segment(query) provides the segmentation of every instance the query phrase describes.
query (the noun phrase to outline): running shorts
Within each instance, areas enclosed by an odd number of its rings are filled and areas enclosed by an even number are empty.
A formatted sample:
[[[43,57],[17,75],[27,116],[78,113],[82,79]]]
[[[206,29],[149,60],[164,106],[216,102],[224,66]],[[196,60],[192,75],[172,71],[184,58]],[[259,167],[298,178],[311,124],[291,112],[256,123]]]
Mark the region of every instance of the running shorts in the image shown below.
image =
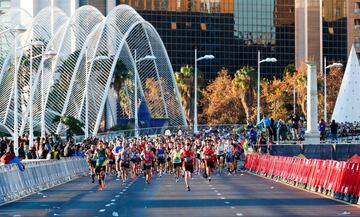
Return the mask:
[[[194,172],[193,165],[185,165],[185,171],[190,171],[188,172],[193,173]]]

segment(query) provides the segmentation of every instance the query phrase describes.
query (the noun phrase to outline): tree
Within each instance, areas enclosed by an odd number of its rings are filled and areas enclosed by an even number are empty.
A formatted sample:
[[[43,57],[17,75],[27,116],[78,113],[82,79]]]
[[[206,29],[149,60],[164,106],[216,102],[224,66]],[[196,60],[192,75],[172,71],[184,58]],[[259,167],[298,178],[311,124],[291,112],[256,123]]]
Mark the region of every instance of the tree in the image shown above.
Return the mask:
[[[81,121],[71,116],[58,116],[58,115],[54,117],[53,122],[56,123],[60,123],[65,125],[70,131],[76,135],[80,135],[84,133],[83,129],[84,125]]]
[[[194,100],[194,67],[193,67],[189,65],[184,65],[186,66],[181,67],[180,72],[176,72],[175,75],[177,85],[181,96],[181,100],[185,113],[186,119],[188,123],[188,124],[192,124],[193,110],[194,104],[193,106]],[[198,69],[198,88],[203,83],[202,74],[201,74]]]
[[[164,118],[164,111],[161,109],[165,109],[163,105],[163,101],[158,81],[154,78],[147,78],[145,82],[145,86],[146,90],[145,92],[145,96],[149,110],[150,110],[153,118]]]
[[[223,68],[218,74],[215,80],[208,85],[202,92],[203,98],[200,103],[203,105],[203,112],[199,117],[203,119],[209,124],[231,124],[240,123],[244,118],[244,114],[241,102],[240,96],[234,88],[232,80],[227,70]]]
[[[283,72],[285,76],[286,72],[287,73],[293,74],[297,71],[295,65],[293,64],[289,64],[286,66],[285,67]]]
[[[331,68],[329,74],[328,72],[327,81],[327,113],[328,118],[331,118],[335,105],[338,94],[340,90],[341,85],[344,74],[344,70],[345,69],[336,67],[337,68]]]
[[[241,101],[243,107],[245,111],[247,122],[247,123],[251,123],[252,121],[253,108],[255,108],[256,86],[257,88],[257,77],[255,71],[252,67],[246,66],[245,66],[240,69],[236,71],[235,76],[233,80],[234,87],[236,92],[239,94]]]

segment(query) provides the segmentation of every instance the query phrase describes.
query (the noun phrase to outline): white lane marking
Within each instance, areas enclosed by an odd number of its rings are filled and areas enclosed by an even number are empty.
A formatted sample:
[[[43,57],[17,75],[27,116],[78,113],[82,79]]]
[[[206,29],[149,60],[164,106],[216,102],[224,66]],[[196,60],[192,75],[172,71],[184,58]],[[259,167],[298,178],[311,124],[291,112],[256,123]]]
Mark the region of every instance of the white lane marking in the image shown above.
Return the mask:
[[[213,188],[210,189],[215,190],[217,189],[213,187]]]
[[[236,213],[236,216],[243,216],[243,214],[241,213]]]
[[[127,190],[125,189],[121,190],[124,192]]]
[[[114,202],[110,203],[110,205],[115,205],[117,203],[112,203]]]
[[[215,193],[219,192],[217,191],[219,190],[214,190]]]
[[[42,193],[40,192],[37,193],[38,195],[42,195]]]
[[[338,215],[350,215],[352,213],[345,211],[342,213]]]
[[[114,212],[116,211],[112,212],[112,216],[117,217],[118,215],[119,217],[118,212]]]
[[[109,207],[110,207],[110,204],[107,204],[104,206]]]
[[[271,185],[270,189],[274,189],[273,185],[272,187]]]
[[[209,187],[213,187],[213,185],[208,185]]]
[[[50,205],[45,204],[41,204],[40,207],[48,207]]]
[[[225,204],[227,204],[227,205],[231,203],[228,201],[226,201]]]
[[[221,193],[217,193],[218,196],[221,196]]]
[[[123,194],[123,192],[119,192],[119,194]]]
[[[60,216],[60,214],[55,213],[52,215],[56,216]]]
[[[20,215],[13,215],[13,217],[23,217]]]
[[[235,209],[235,207],[234,206],[230,206],[231,209]]]
[[[60,207],[54,206],[53,209],[60,209]]]
[[[121,196],[119,195],[117,195],[114,197],[118,198]]]
[[[112,199],[111,202],[115,202],[116,200],[117,199]]]
[[[48,196],[44,195],[43,194],[43,198],[46,198]]]
[[[107,210],[103,209],[100,209],[99,212],[105,212]]]
[[[221,197],[220,199],[225,200],[226,198],[225,197]]]

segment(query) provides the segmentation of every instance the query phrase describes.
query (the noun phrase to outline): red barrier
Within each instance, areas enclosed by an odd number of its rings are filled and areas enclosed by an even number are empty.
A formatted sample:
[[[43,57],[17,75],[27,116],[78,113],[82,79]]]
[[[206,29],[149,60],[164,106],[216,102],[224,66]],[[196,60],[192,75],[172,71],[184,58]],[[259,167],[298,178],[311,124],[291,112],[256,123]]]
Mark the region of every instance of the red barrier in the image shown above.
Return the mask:
[[[292,184],[301,185],[312,191],[318,190],[325,194],[334,194],[337,198],[346,200],[351,202],[356,203],[360,195],[360,162],[348,161],[350,162],[329,160],[308,159],[293,157],[288,157],[253,154],[249,154],[246,158],[244,165],[245,168],[253,172],[279,180],[281,180]]]

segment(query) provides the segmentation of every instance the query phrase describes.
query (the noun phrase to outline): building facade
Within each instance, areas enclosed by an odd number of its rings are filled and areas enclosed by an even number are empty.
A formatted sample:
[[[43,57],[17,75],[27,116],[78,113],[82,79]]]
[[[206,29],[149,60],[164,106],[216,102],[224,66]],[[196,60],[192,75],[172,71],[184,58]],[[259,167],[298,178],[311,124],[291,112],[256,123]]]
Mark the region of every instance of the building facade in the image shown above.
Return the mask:
[[[296,28],[295,33],[296,35],[295,46],[296,66],[299,67],[303,62],[310,61],[315,62],[318,68],[318,71],[322,71],[324,56],[327,60],[327,63],[336,62],[340,62],[346,65],[348,44],[347,33],[348,26],[347,21],[347,0],[324,0],[320,1],[314,0],[296,0],[295,11],[295,23]]]
[[[262,76],[270,78],[274,76],[281,76],[285,66],[294,62],[295,56],[294,43],[295,37],[294,0],[196,0],[116,0],[115,4],[127,4],[131,6],[157,29],[164,43],[175,71],[179,71],[182,66],[187,64],[194,65],[194,50],[198,49],[198,56],[213,54],[216,59],[202,61],[198,63],[200,69],[203,73],[206,81],[213,80],[223,66],[233,73],[242,66],[250,65],[256,69],[258,60],[257,51],[261,51],[261,58],[273,57],[277,58],[278,63],[263,63],[261,70]],[[97,1],[99,5],[103,1]]]
[[[348,29],[347,28],[348,38],[348,43],[347,52],[349,53],[351,49],[351,46],[354,45],[357,54],[359,57],[360,51],[360,1],[358,0],[348,0],[348,21],[347,25]]]

